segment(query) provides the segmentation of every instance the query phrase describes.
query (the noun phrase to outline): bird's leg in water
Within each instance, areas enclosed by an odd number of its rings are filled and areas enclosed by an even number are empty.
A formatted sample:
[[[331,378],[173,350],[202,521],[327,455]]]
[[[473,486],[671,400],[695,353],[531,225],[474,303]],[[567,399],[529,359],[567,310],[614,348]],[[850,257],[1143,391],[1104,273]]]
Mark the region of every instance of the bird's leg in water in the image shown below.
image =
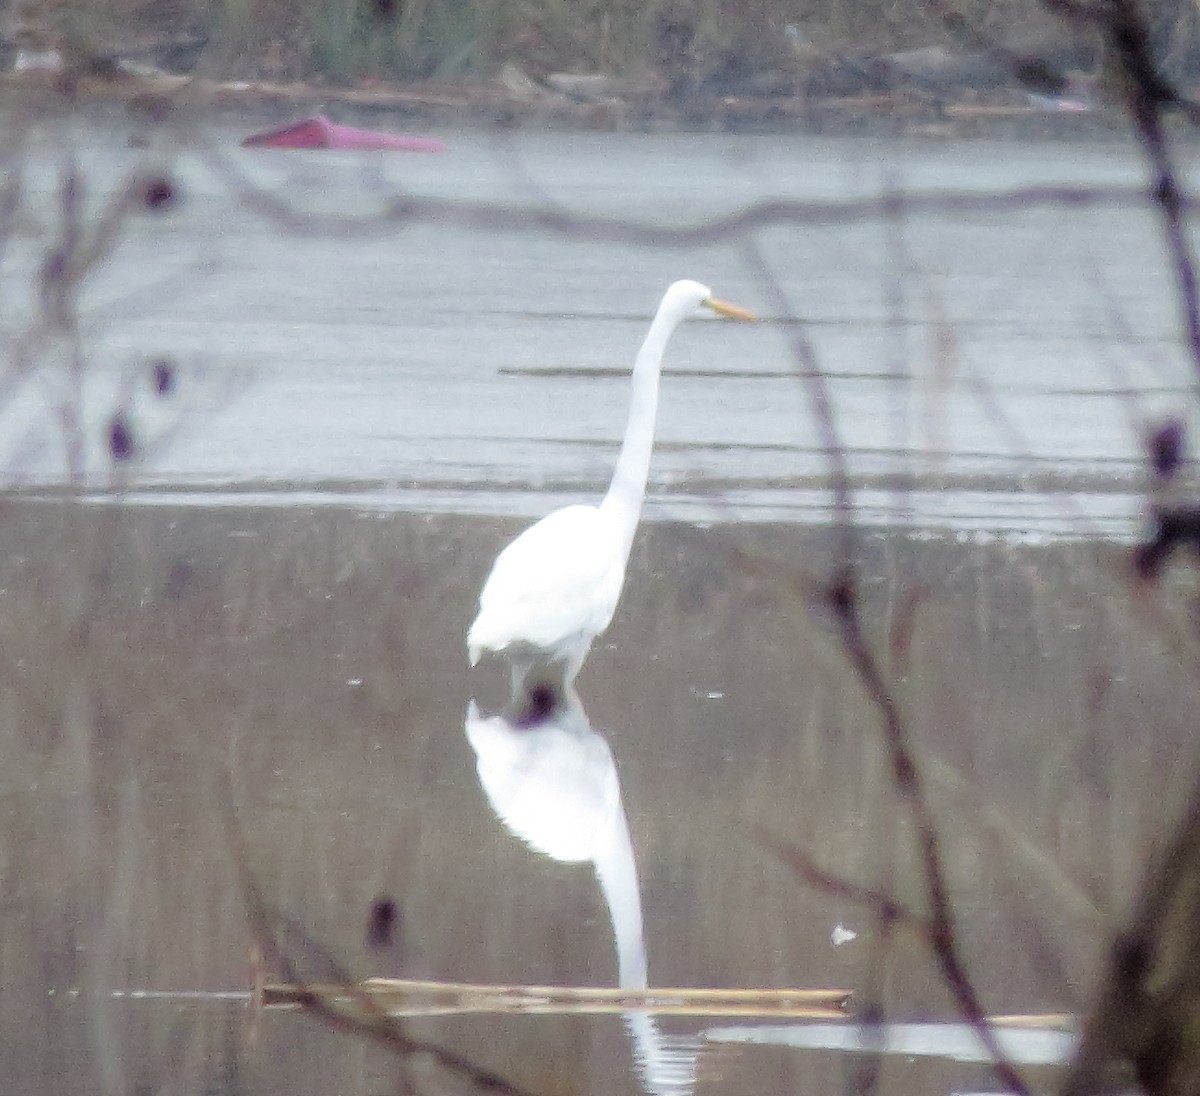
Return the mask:
[[[514,701],[525,693],[525,680],[531,672],[534,664],[533,659],[513,657],[510,662],[510,696]]]
[[[510,695],[515,701],[519,696],[528,695],[533,688],[544,685],[553,688],[556,693],[561,693],[565,685],[571,682],[579,666],[562,657],[548,659],[534,655],[527,657],[515,657],[510,662]]]
[[[533,679],[515,707],[513,725],[519,728],[528,728],[535,727],[546,722],[560,709],[564,702],[564,695],[555,684],[544,680]]]
[[[547,661],[535,658],[516,660],[510,663],[510,699],[506,715],[515,726],[527,727],[542,723],[565,704],[570,685],[569,668],[563,659]]]

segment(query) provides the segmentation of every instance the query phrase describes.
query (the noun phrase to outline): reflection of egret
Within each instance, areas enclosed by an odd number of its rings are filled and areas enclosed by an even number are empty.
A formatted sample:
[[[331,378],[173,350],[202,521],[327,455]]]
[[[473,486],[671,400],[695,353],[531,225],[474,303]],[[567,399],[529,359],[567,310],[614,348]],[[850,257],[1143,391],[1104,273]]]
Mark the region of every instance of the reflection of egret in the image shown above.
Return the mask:
[[[499,554],[483,588],[479,612],[469,631],[468,646],[472,664],[484,650],[505,651],[513,660],[514,684],[538,661],[565,662],[568,682],[578,671],[594,638],[610,624],[620,595],[631,545],[642,505],[652,449],[661,366],[666,344],[681,320],[701,306],[733,318],[753,319],[751,313],[713,298],[710,289],[694,281],[678,281],[668,287],[634,363],[629,415],[620,452],[608,491],[599,506],[573,505],[554,511],[521,534]]]
[[[618,983],[623,989],[644,990],[648,985],[643,919],[636,863],[621,796],[615,761],[606,740],[591,727],[576,691],[568,684],[564,691],[544,694],[545,706],[528,696],[514,715],[481,716],[473,701],[469,706],[465,726],[467,738],[476,755],[478,776],[492,808],[508,830],[539,852],[558,861],[592,863],[609,912],[617,959]],[[693,1091],[699,1042],[695,1037],[664,1038],[653,1015],[632,1009],[624,1015],[647,1089],[658,1096],[676,1096]]]
[[[476,757],[478,777],[490,804],[507,829],[538,852],[562,863],[593,863],[613,917],[621,984],[646,982],[641,906],[634,855],[624,814],[616,766],[607,741],[591,727],[574,688],[567,685],[541,719],[531,719],[528,708],[514,719],[504,715],[482,717],[473,702],[469,707],[464,730]]]

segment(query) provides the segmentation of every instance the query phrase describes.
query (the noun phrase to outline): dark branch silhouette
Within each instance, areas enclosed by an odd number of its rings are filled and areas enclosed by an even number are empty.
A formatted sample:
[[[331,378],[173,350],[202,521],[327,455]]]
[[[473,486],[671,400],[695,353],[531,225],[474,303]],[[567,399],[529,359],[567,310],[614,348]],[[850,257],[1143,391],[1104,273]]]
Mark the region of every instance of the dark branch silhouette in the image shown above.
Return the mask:
[[[955,911],[946,880],[939,835],[910,743],[910,736],[890,679],[874,653],[862,625],[855,543],[854,508],[845,450],[838,433],[833,406],[816,351],[797,318],[791,314],[781,290],[756,248],[748,241],[741,251],[778,315],[788,318],[791,350],[798,378],[802,380],[829,465],[837,548],[831,576],[823,591],[823,599],[838,628],[843,652],[878,714],[895,787],[913,820],[929,908],[926,936],[930,952],[964,1020],[973,1026],[992,1059],[997,1078],[1013,1092],[1028,1096],[1029,1088],[1019,1071],[1003,1054],[962,955],[957,935]],[[885,200],[893,210],[898,199],[892,194]]]
[[[529,1092],[447,1048],[414,1038],[367,993],[360,991],[355,980],[333,954],[313,940],[301,926],[269,906],[252,872],[245,843],[237,818],[229,774],[225,774],[218,798],[224,830],[253,937],[264,958],[289,983],[297,988],[298,1003],[330,1028],[376,1042],[402,1059],[424,1054],[481,1090],[505,1096],[530,1096]],[[297,951],[323,968],[321,978],[325,992],[312,988],[298,961]],[[327,994],[329,983],[339,986],[339,995],[353,999],[355,1007],[352,1014]]]

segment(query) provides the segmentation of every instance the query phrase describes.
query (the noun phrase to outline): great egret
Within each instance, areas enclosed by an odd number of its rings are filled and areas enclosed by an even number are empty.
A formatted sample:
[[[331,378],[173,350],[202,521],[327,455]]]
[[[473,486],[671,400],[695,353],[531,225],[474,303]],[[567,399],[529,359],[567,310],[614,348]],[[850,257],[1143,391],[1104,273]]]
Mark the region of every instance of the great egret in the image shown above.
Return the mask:
[[[573,681],[595,637],[609,625],[620,597],[633,538],[639,520],[652,450],[662,361],[667,342],[680,322],[700,307],[739,320],[754,320],[752,313],[714,298],[708,286],[684,279],[668,287],[635,360],[631,380],[631,404],[623,441],[609,488],[599,506],[573,505],[554,511],[523,532],[499,554],[481,592],[479,612],[467,635],[470,663],[475,664],[483,651],[504,652],[512,661],[513,685],[517,685],[534,664],[565,662],[565,682]]]

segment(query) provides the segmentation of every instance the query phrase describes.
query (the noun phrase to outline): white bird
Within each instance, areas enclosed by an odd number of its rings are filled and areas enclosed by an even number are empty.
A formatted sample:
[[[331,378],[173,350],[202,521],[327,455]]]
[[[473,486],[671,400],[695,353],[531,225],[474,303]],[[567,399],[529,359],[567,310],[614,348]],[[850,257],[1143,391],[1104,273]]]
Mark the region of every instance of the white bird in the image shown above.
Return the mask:
[[[621,448],[609,488],[599,505],[573,505],[554,511],[523,532],[499,554],[481,592],[479,612],[467,635],[470,662],[475,665],[483,651],[503,652],[512,662],[514,690],[535,663],[565,662],[565,681],[573,681],[593,641],[611,622],[622,590],[629,554],[643,503],[653,443],[662,360],[668,340],[680,322],[700,307],[739,320],[754,320],[752,313],[714,298],[708,286],[684,279],[668,287],[636,358],[631,377],[631,406]]]

